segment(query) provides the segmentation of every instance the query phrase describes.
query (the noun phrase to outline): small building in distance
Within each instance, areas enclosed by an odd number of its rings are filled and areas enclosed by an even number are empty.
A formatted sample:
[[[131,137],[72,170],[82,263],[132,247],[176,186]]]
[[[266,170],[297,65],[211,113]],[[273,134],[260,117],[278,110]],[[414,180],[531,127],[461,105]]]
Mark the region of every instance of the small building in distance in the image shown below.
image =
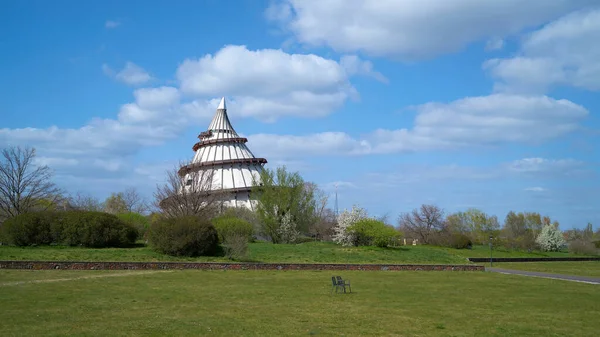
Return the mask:
[[[207,193],[217,195],[223,207],[243,207],[254,210],[257,202],[252,199],[250,193],[254,182],[259,180],[260,174],[267,162],[266,158],[256,158],[246,144],[248,140],[238,135],[232,125],[228,117],[225,98],[223,97],[207,130],[198,135],[199,141],[192,147],[195,154],[191,163],[182,167],[179,171],[180,176],[187,176],[191,172],[208,171],[212,170],[212,182]],[[186,184],[192,184],[193,180],[186,178]]]

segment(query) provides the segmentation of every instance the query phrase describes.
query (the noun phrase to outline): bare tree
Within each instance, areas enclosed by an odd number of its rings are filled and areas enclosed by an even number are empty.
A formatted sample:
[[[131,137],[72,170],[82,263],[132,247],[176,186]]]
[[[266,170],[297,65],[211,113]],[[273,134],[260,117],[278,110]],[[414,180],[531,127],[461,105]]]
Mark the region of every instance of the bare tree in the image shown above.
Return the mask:
[[[130,187],[125,190],[122,195],[123,200],[128,211],[128,212],[143,213],[149,210],[148,205],[146,201],[138,192],[134,187]]]
[[[71,196],[68,201],[69,205],[74,208],[78,210],[93,211],[102,211],[103,207],[99,200],[89,195],[82,194],[81,192],[77,192],[76,196]]]
[[[2,150],[2,156],[0,164],[0,219],[10,217],[33,210],[45,210],[55,205],[60,198],[62,191],[51,181],[52,173],[49,167],[44,165],[38,166],[33,163],[36,153],[34,148],[11,147]]]
[[[218,194],[210,193],[213,182],[214,171],[211,169],[186,171],[178,168],[186,165],[181,165],[171,170],[167,171],[167,181],[162,185],[158,185],[154,195],[155,200],[154,205],[167,217],[174,217],[192,215],[211,217],[215,215],[219,210],[222,200]]]
[[[433,234],[437,231],[443,230],[444,226],[444,213],[438,206],[432,205],[427,205],[423,204],[419,209],[414,209],[409,213],[405,213],[401,214],[398,221],[400,227],[405,233],[413,235],[423,243],[428,244]]]
[[[312,222],[308,229],[309,234],[317,239],[328,241],[334,233],[334,228],[337,224],[337,220],[334,211],[327,207],[329,200],[329,195],[315,184],[310,182],[305,184],[307,189],[311,190],[313,194],[315,202],[313,222]]]

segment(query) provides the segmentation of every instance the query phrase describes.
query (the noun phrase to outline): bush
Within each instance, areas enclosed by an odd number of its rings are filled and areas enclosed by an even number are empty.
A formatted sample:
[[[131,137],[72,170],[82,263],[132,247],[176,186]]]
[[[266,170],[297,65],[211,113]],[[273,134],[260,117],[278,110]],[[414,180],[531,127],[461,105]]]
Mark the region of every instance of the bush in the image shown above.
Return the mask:
[[[595,247],[600,249],[600,240],[596,241],[591,242],[595,245]]]
[[[161,218],[152,223],[149,235],[149,240],[154,249],[162,253],[175,256],[213,256],[217,254],[219,250],[219,240],[217,231],[210,221],[194,216],[184,216],[173,218]]]
[[[598,248],[592,243],[586,240],[582,239],[572,240],[568,245],[568,248],[570,253],[578,254],[583,255],[594,255],[598,253]]]
[[[247,256],[248,241],[252,239],[253,231],[254,233],[253,226],[247,221],[229,214],[225,214],[212,219],[212,223],[217,231],[219,240],[223,245],[227,257],[233,259],[239,259]]]
[[[473,244],[471,240],[467,235],[460,233],[455,233],[451,235],[450,241],[450,245],[452,248],[459,249],[471,249]]]
[[[245,237],[247,241],[250,240],[254,232],[253,227],[249,222],[243,219],[236,217],[228,215],[223,215],[212,219],[212,223],[217,231],[219,237],[219,241],[222,242],[224,241],[226,237],[233,236],[240,236]]]
[[[104,247],[121,247],[134,244],[138,236],[138,232],[133,226],[122,221],[115,215],[102,212],[82,211],[61,212],[61,242],[68,245],[81,245],[87,247],[101,248]]]
[[[221,216],[228,216],[238,218],[244,220],[252,225],[253,231],[255,233],[259,232],[262,227],[262,225],[257,213],[251,210],[244,207],[228,207],[222,212]]]
[[[9,244],[20,246],[53,244],[76,245],[99,248],[104,247],[120,247],[134,243],[137,238],[137,231],[131,226],[119,220],[116,216],[100,212],[79,211],[57,212],[46,212],[23,213],[6,221],[2,229],[4,237]]]
[[[2,226],[2,236],[6,243],[18,246],[41,245],[47,245],[60,242],[60,230],[57,231],[58,218],[56,213],[52,212],[37,212],[33,213],[24,213],[12,218],[7,219]]]
[[[386,247],[394,243],[401,235],[396,229],[378,220],[369,218],[360,220],[348,227],[348,231],[352,233],[353,243],[356,246],[369,246],[374,245],[378,247]]]
[[[117,214],[117,217],[126,223],[134,227],[138,231],[139,237],[144,238],[142,239],[147,239],[148,230],[150,226],[150,222],[149,217],[143,215],[138,213],[132,212],[124,213]]]

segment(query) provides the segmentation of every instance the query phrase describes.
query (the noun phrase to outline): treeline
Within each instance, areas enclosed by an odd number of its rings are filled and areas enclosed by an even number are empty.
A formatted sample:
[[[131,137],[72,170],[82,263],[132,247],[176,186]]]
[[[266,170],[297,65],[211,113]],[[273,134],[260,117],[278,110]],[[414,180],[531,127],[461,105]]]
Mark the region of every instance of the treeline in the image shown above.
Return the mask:
[[[114,194],[102,202],[92,197],[79,194],[69,196],[52,183],[50,169],[46,166],[34,166],[35,149],[8,148],[2,151],[0,172],[0,243],[21,245],[42,244],[61,244],[91,246],[126,246],[139,239],[165,254],[184,256],[224,254],[233,259],[245,259],[249,242],[256,240],[290,244],[311,241],[332,241],[341,245],[391,247],[412,242],[463,249],[492,242],[494,246],[522,250],[559,250],[567,248],[574,253],[597,254],[600,237],[600,230],[594,232],[590,223],[584,230],[560,231],[558,222],[535,212],[509,212],[501,223],[496,216],[474,209],[448,214],[436,205],[425,205],[399,216],[397,223],[391,224],[387,217],[371,217],[365,209],[355,206],[336,215],[328,206],[328,195],[315,184],[303,180],[299,173],[287,171],[285,167],[264,170],[251,190],[256,202],[251,210],[243,208],[227,208],[218,194],[210,193],[214,172],[209,170],[188,173],[182,176],[178,171],[185,163],[181,163],[167,172],[166,183],[157,185],[152,202],[146,201],[133,187]],[[118,233],[103,241],[103,232]]]
[[[406,236],[419,240],[421,244],[442,245],[450,245],[457,237],[464,236],[468,238],[472,244],[482,245],[491,243],[496,246],[500,246],[510,249],[530,251],[536,250],[555,251],[568,248],[571,252],[581,254],[596,254],[600,245],[600,229],[594,233],[592,225],[588,223],[584,230],[572,229],[562,232],[558,221],[553,220],[549,217],[536,212],[519,212],[509,211],[501,225],[496,215],[489,215],[478,209],[471,209],[446,215],[442,209],[435,205],[422,205],[421,207],[400,215],[398,222],[399,229],[404,232]]]

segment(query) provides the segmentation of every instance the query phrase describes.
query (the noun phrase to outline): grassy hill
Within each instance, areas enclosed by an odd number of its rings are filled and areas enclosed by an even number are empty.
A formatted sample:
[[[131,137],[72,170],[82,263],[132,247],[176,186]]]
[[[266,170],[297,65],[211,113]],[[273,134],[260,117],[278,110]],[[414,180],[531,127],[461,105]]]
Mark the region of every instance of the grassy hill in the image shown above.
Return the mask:
[[[248,262],[314,263],[376,263],[399,264],[468,264],[467,257],[488,257],[490,253],[488,246],[476,246],[470,250],[461,250],[449,248],[426,246],[404,246],[396,248],[358,247],[343,247],[333,243],[317,242],[310,242],[299,244],[281,244],[275,245],[270,243],[258,242],[249,244]],[[20,248],[18,247],[0,246],[0,260],[100,261],[124,261],[139,262],[162,261],[212,261],[216,262],[229,260],[223,257],[176,258],[155,252],[149,247],[127,248],[109,248],[97,249],[53,246]],[[571,254],[560,252],[556,253],[511,251],[500,248],[493,251],[493,257],[527,257],[572,256]]]

